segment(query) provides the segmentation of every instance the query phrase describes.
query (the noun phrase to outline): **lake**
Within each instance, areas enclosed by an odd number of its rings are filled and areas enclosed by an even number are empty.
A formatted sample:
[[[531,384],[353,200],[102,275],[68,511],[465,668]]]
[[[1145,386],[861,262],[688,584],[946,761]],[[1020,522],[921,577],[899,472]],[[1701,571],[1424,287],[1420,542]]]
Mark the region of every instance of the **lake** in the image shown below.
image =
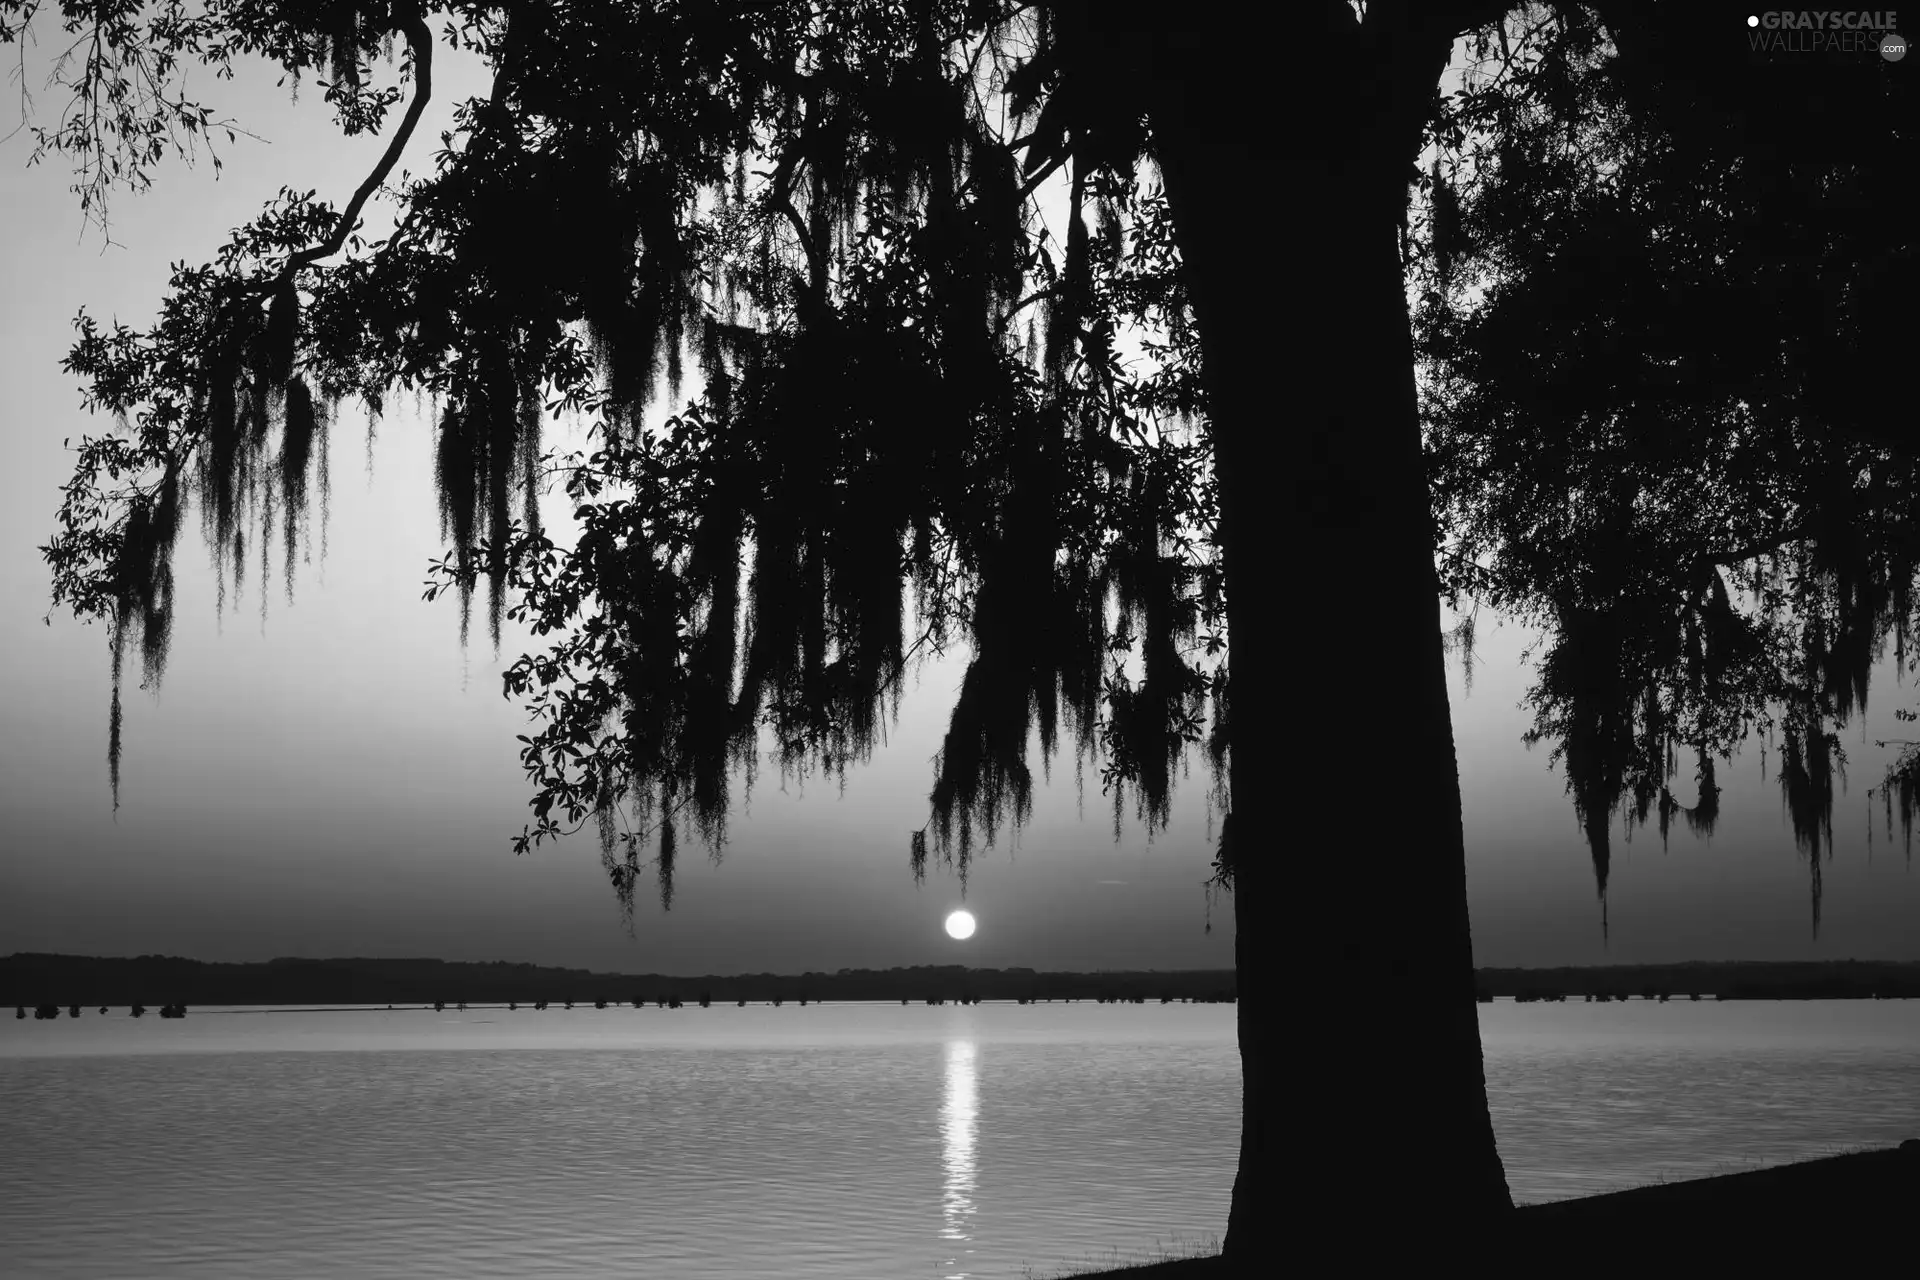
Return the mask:
[[[183,1020],[111,1015],[0,1022],[0,1272],[17,1277],[833,1277],[843,1280],[1052,1276],[1069,1267],[1208,1247],[1223,1233],[1238,1136],[1238,1066],[1231,1005],[841,1005],[661,1009],[193,1011]],[[1516,1200],[1532,1202],[1920,1137],[1920,1001],[1480,1005],[1494,1118]]]

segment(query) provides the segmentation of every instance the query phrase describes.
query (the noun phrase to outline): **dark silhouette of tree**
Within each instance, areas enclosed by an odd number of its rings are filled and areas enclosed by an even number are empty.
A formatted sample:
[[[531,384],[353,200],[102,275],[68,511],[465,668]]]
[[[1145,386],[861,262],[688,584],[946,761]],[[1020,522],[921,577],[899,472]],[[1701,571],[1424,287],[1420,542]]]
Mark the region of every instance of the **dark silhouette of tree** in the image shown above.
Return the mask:
[[[68,74],[76,105],[39,144],[78,159],[85,207],[213,128],[212,113],[169,93],[177,66],[263,56],[321,81],[345,133],[380,130],[404,101],[387,153],[343,208],[285,190],[207,266],[177,270],[158,324],[144,333],[83,318],[68,367],[127,429],[84,441],[48,555],[58,605],[109,623],[115,672],[109,758],[117,792],[122,661],[136,642],[148,684],[162,677],[172,613],[170,554],[192,498],[226,579],[281,542],[288,588],[333,409],[411,388],[435,397],[440,511],[451,546],[426,593],[485,591],[490,634],[507,615],[556,640],[504,673],[541,722],[520,753],[537,794],[520,850],[595,820],[610,881],[628,906],[648,869],[669,906],[679,834],[690,825],[718,855],[736,771],[750,783],[764,732],[781,770],[841,772],[871,753],[913,659],[963,641],[971,652],[910,864],[922,875],[929,844],[964,877],[973,845],[1028,812],[1028,737],[1098,762],[1116,812],[1162,823],[1184,749],[1204,742],[1229,805],[1215,867],[1234,897],[1244,1133],[1225,1252],[1245,1259],[1272,1245],[1279,1204],[1324,1232],[1374,1207],[1361,1190],[1392,1160],[1424,1226],[1468,1229],[1510,1204],[1485,1104],[1439,604],[1443,586],[1548,616],[1561,635],[1538,695],[1543,735],[1560,736],[1604,887],[1606,822],[1623,790],[1662,797],[1669,741],[1712,755],[1751,709],[1785,696],[1790,810],[1817,852],[1832,720],[1862,700],[1861,635],[1905,589],[1893,540],[1847,552],[1846,455],[1781,406],[1831,365],[1833,334],[1867,334],[1899,289],[1869,301],[1870,258],[1889,251],[1885,221],[1802,247],[1837,264],[1828,312],[1746,308],[1784,247],[1778,182],[1747,164],[1738,68],[1676,76],[1676,5],[1325,4],[1265,29],[1242,6],[976,0],[444,4],[336,0],[59,6],[68,29],[95,51]],[[1831,608],[1819,680],[1773,681],[1767,625],[1740,614],[1718,569],[1805,544],[1824,559],[1798,603]],[[464,103],[433,174],[401,185],[393,234],[365,242],[356,230],[432,93],[432,22],[494,71],[490,95]],[[1752,393],[1728,399],[1704,344],[1647,338],[1676,277],[1743,318],[1787,365],[1738,351]],[[1510,66],[1494,90],[1448,104],[1436,92],[1457,36],[1497,39]],[[1423,455],[1406,284],[1410,255],[1435,281],[1421,310],[1421,349],[1436,363],[1432,458]],[[540,526],[537,496],[561,479],[582,533],[562,548]],[[1429,137],[1447,154],[1409,231],[1409,176]],[[561,456],[541,444],[552,414],[590,424],[591,452]],[[1351,822],[1391,797],[1397,829],[1353,854]],[[1717,173],[1737,231],[1683,216]],[[1660,378],[1712,393],[1663,417],[1648,407]],[[1299,978],[1324,965],[1358,978],[1372,1002]],[[1496,153],[1462,182],[1456,154],[1478,128]],[[36,6],[0,0],[0,35],[16,38]],[[1599,171],[1646,179],[1638,199],[1608,195]],[[1833,420],[1851,419],[1851,379],[1827,381]],[[642,416],[662,390],[675,412],[656,430]],[[1480,270],[1491,289],[1478,309],[1460,291]],[[1893,520],[1891,469],[1870,503]],[[1727,41],[1688,48],[1696,73]],[[1659,532],[1715,535],[1689,551]],[[1713,815],[1707,764],[1695,822]],[[700,389],[681,407],[688,354]]]
[[[1423,184],[1421,352],[1433,377],[1426,403],[1431,477],[1451,589],[1533,617],[1554,635],[1531,698],[1538,716],[1528,741],[1556,740],[1605,900],[1613,816],[1656,821],[1664,845],[1673,816],[1711,833],[1718,811],[1715,765],[1754,730],[1778,738],[1783,803],[1810,869],[1813,929],[1819,930],[1822,856],[1832,857],[1832,804],[1847,761],[1838,733],[1866,704],[1870,671],[1890,634],[1904,668],[1920,532],[1920,441],[1892,370],[1908,361],[1916,332],[1909,303],[1920,274],[1900,173],[1920,157],[1914,90],[1879,59],[1702,57],[1727,35],[1712,11],[1664,14],[1656,29],[1600,6],[1623,36],[1616,51],[1593,13],[1542,11],[1505,50],[1503,77],[1464,88],[1437,125],[1444,144]],[[1915,763],[1910,752],[1883,785],[1889,814],[1897,792],[1910,847]],[[1693,753],[1697,800],[1687,808],[1669,791],[1679,748]]]

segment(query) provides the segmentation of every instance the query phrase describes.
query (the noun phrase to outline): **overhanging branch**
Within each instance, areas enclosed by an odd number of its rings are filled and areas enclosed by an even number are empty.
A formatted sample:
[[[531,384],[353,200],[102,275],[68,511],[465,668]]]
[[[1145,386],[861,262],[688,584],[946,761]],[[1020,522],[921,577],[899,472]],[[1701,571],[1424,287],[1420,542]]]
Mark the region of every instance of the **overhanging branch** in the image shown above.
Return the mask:
[[[432,35],[419,11],[414,11],[398,25],[406,36],[416,81],[416,90],[400,125],[379,162],[356,191],[330,237],[323,243],[293,254],[279,277],[281,283],[290,280],[300,268],[339,252],[356,224],[366,203],[390,174],[411,137],[431,95]]]

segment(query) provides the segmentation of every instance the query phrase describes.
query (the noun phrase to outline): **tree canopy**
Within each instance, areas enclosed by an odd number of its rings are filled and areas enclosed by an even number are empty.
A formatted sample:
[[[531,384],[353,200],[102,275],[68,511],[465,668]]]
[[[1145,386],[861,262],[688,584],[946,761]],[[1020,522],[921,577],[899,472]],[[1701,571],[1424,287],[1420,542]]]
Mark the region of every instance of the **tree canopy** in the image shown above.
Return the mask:
[[[557,641],[507,668],[504,687],[542,717],[521,755],[537,794],[520,849],[593,818],[623,900],[651,858],[668,901],[677,832],[689,824],[718,849],[734,778],[769,731],[782,769],[841,771],[873,750],[913,657],[962,641],[972,650],[911,862],[922,869],[928,837],[964,871],[974,841],[1028,812],[1030,735],[1101,763],[1116,810],[1163,822],[1184,748],[1206,739],[1219,788],[1229,748],[1223,586],[1199,357],[1146,107],[1129,87],[1126,23],[1077,5],[612,3],[450,5],[438,36],[408,3],[61,5],[65,28],[93,50],[63,73],[75,105],[37,143],[75,159],[87,209],[218,123],[167,88],[178,66],[260,56],[320,80],[343,134],[380,130],[405,103],[386,156],[344,207],[285,190],[207,266],[177,271],[157,325],[143,332],[82,318],[68,367],[129,430],[85,439],[48,554],[57,604],[110,623],[115,677],[110,753],[117,788],[122,656],[137,642],[148,683],[161,678],[172,617],[171,554],[190,501],[234,583],[279,540],[289,588],[310,494],[325,495],[325,426],[342,404],[425,390],[436,403],[438,503],[452,549],[427,589],[469,600],[483,576],[492,636],[505,612]],[[1407,235],[1443,586],[1548,627],[1531,741],[1554,740],[1606,894],[1612,816],[1714,827],[1720,761],[1754,729],[1779,733],[1783,798],[1818,891],[1846,725],[1887,634],[1904,663],[1915,566],[1913,448],[1882,378],[1911,340],[1912,233],[1889,189],[1915,150],[1911,91],[1900,80],[1827,65],[1815,113],[1756,78],[1670,74],[1693,24],[1649,34],[1621,7],[1526,6],[1475,33],[1482,73],[1430,114],[1433,155]],[[368,242],[357,231],[431,94],[435,41],[487,61],[492,92],[462,104],[431,175],[391,188],[395,230]],[[1910,751],[1879,789],[1910,840],[1920,756]],[[563,548],[540,526],[538,492],[561,479],[581,532]],[[592,449],[562,456],[544,442],[563,416],[590,424]],[[1680,747],[1695,756],[1696,803],[1684,807],[1668,787]],[[0,34],[17,39],[38,6],[11,0]],[[657,388],[674,411],[647,426]]]
[[[1553,636],[1530,699],[1538,716],[1527,741],[1555,741],[1605,896],[1612,818],[1656,822],[1663,842],[1674,816],[1711,833],[1719,810],[1715,763],[1756,730],[1778,738],[1783,805],[1810,869],[1814,929],[1820,922],[1820,862],[1833,854],[1832,809],[1847,758],[1838,731],[1866,707],[1870,671],[1890,634],[1905,668],[1920,536],[1920,443],[1893,377],[1916,336],[1910,302],[1920,269],[1899,175],[1920,157],[1920,121],[1910,80],[1849,59],[1773,65],[1703,60],[1712,14],[1641,32],[1602,8],[1523,10],[1517,29],[1481,32],[1479,52],[1500,74],[1465,84],[1436,117],[1415,272],[1431,477],[1449,587],[1537,621]],[[1910,750],[1880,786],[1890,826],[1895,797],[1910,851],[1916,774]],[[1668,787],[1681,748],[1694,755],[1696,803],[1683,806]]]
[[[265,579],[277,536],[289,585],[329,418],[351,399],[379,412],[393,391],[426,391],[436,403],[438,504],[452,549],[426,591],[455,591],[464,616],[481,577],[494,641],[504,612],[557,639],[503,676],[543,721],[521,754],[537,792],[519,848],[597,819],[610,878],[626,902],[650,860],[667,903],[678,830],[690,824],[718,850],[736,769],[752,774],[760,732],[770,731],[782,769],[841,771],[873,750],[911,659],[963,639],[972,655],[937,765],[929,826],[910,841],[916,874],[932,844],[965,872],[974,840],[1028,813],[1030,734],[1049,758],[1065,735],[1080,762],[1098,755],[1114,807],[1163,824],[1180,756],[1211,718],[1216,787],[1225,758],[1225,633],[1198,365],[1164,198],[1142,155],[1145,109],[1126,108],[1082,10],[994,3],[853,4],[455,5],[439,41],[487,60],[492,93],[462,104],[431,175],[393,189],[395,231],[369,242],[356,229],[431,94],[435,36],[412,5],[215,0],[191,17],[176,3],[150,23],[65,5],[66,24],[103,49],[74,87],[80,108],[39,143],[83,159],[82,201],[97,208],[110,178],[144,180],[162,137],[129,125],[124,88],[183,63],[262,55],[320,80],[344,133],[376,128],[405,99],[388,153],[345,209],[285,190],[207,266],[177,271],[158,324],[143,332],[82,317],[68,367],[128,430],[86,439],[50,545],[56,602],[111,625],[115,685],[110,752],[117,788],[122,654],[138,642],[148,684],[162,677],[172,616],[171,555],[192,494],[225,576],[241,581],[253,548]],[[539,490],[560,477],[581,531],[564,549],[540,526]],[[562,456],[542,443],[557,417],[587,422],[593,448]],[[177,101],[155,117],[194,132],[212,113]],[[647,424],[657,386],[677,412]],[[688,358],[701,387],[680,401]],[[33,7],[11,4],[15,36]]]

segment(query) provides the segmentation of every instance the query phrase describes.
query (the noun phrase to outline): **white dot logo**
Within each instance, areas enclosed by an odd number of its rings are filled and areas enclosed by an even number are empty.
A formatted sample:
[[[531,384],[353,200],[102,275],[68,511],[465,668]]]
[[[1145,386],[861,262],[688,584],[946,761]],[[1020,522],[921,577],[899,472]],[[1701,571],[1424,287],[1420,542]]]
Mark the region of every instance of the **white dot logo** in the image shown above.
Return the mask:
[[[1760,23],[1760,18],[1756,15],[1750,15],[1747,20],[1749,27],[1758,27]]]

